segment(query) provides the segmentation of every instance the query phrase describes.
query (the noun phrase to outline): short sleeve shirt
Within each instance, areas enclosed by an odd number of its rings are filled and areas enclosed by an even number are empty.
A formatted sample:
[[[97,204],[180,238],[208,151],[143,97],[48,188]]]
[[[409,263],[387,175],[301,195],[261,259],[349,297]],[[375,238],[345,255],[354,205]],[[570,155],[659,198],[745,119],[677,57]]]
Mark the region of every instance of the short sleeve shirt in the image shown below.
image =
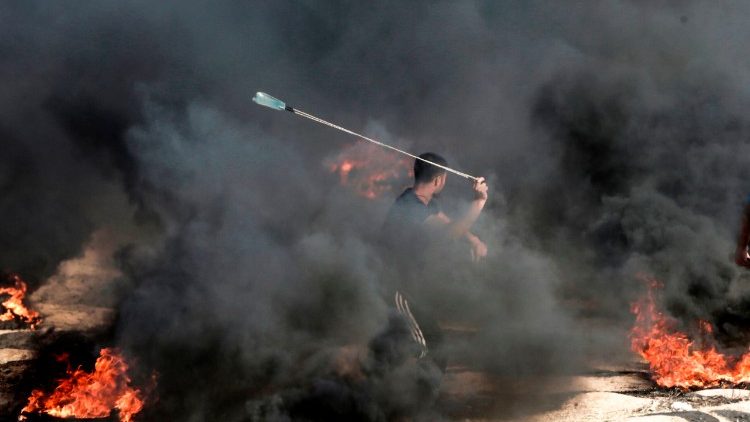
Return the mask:
[[[418,198],[412,188],[408,188],[396,199],[386,218],[383,229],[386,235],[392,236],[397,235],[403,231],[420,230],[422,229],[421,225],[431,216],[440,213],[440,208],[437,202],[433,199],[426,205]]]

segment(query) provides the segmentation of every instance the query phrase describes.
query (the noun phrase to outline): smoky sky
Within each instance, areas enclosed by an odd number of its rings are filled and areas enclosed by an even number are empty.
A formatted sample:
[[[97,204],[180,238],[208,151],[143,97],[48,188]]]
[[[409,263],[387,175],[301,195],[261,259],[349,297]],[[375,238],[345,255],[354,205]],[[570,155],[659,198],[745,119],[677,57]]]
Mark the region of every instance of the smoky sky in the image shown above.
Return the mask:
[[[712,321],[727,341],[739,339],[750,318],[742,276],[729,259],[750,172],[749,120],[745,115],[750,98],[750,60],[744,48],[750,7],[742,2],[603,1],[219,2],[84,1],[69,4],[19,0],[0,6],[0,220],[0,269],[39,281],[53,273],[58,262],[78,254],[93,231],[102,227],[139,232],[141,240],[122,246],[117,258],[134,288],[121,298],[116,342],[144,366],[160,373],[159,403],[149,410],[151,418],[190,420],[328,420],[346,413],[362,420],[387,420],[403,413],[434,420],[440,416],[411,402],[434,400],[415,386],[435,379],[434,369],[385,371],[370,361],[364,381],[343,380],[330,372],[334,351],[347,344],[371,345],[388,321],[390,287],[408,278],[401,265],[419,251],[384,252],[377,247],[382,220],[397,191],[371,202],[342,187],[323,165],[354,139],[300,118],[258,107],[249,99],[263,90],[301,109],[415,152],[437,151],[459,170],[489,178],[490,200],[474,231],[490,246],[490,257],[480,266],[452,265],[434,256],[416,288],[423,303],[446,318],[479,327],[481,334],[452,351],[480,368],[508,376],[571,371],[590,356],[627,356],[628,303],[644,291],[637,274],[655,275],[665,282],[663,301],[670,313],[688,325],[697,317]],[[456,176],[441,197],[446,209],[458,213],[471,197],[469,186]],[[513,416],[518,403],[509,402],[499,413]],[[591,318],[605,320],[603,332],[592,329]]]

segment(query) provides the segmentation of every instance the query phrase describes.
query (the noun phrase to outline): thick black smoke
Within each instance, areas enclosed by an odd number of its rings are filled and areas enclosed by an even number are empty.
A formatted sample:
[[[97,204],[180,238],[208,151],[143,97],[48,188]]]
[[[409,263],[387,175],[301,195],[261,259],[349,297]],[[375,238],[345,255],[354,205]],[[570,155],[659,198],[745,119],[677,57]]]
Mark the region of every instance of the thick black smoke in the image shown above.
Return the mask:
[[[145,366],[160,372],[159,401],[146,411],[153,420],[263,420],[312,419],[387,420],[408,414],[435,421],[436,367],[411,365],[390,341],[400,328],[389,324],[390,288],[405,281],[409,250],[395,256],[378,248],[380,225],[392,198],[368,201],[341,186],[322,164],[352,139],[309,122],[255,106],[249,98],[262,89],[300,108],[355,128],[386,128],[378,136],[414,151],[439,151],[457,168],[490,178],[491,200],[475,230],[490,246],[490,258],[481,266],[454,265],[454,260],[432,259],[422,279],[410,280],[424,306],[449,321],[480,328],[474,339],[451,346],[456,360],[508,377],[575,370],[583,359],[626,354],[627,303],[642,292],[636,273],[654,274],[665,282],[668,309],[687,323],[697,318],[712,320],[727,338],[736,340],[747,323],[748,295],[728,258],[749,171],[747,106],[746,5],[736,3],[719,7],[697,2],[469,2],[429,1],[362,4],[347,2],[181,2],[179,6],[145,1],[60,3],[10,2],[0,8],[0,73],[6,83],[0,94],[0,220],[0,269],[45,278],[62,259],[77,254],[94,229],[137,230],[143,240],[124,246],[117,257],[136,288],[122,299],[117,340]],[[460,210],[469,196],[468,186],[454,178],[443,198],[447,209]],[[360,368],[341,371],[341,353],[358,344]],[[514,399],[500,406],[500,413],[513,416],[527,403]]]

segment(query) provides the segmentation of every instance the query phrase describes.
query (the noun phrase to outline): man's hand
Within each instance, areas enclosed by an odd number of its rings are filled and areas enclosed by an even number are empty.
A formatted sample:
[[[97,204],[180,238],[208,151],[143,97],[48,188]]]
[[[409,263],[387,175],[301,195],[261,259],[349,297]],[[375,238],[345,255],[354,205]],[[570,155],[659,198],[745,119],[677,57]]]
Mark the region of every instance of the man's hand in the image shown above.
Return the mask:
[[[735,263],[740,266],[748,268],[750,268],[750,256],[749,256],[746,248],[741,248],[743,249],[737,249],[737,250],[735,254]]]
[[[735,263],[740,266],[750,268],[750,258],[748,255],[748,244],[750,241],[750,203],[745,205],[742,213],[740,230],[737,239],[737,244],[735,252]]]
[[[469,232],[468,231],[466,238],[470,244],[470,248],[471,257],[473,262],[479,262],[481,259],[486,257],[488,249],[485,243],[480,240],[477,236]]]
[[[475,200],[484,201],[488,200],[488,185],[483,177],[479,177],[478,179],[474,181],[473,188],[475,195]]]
[[[478,262],[487,256],[487,252],[488,252],[486,244],[477,237],[471,243],[471,257],[473,262]]]

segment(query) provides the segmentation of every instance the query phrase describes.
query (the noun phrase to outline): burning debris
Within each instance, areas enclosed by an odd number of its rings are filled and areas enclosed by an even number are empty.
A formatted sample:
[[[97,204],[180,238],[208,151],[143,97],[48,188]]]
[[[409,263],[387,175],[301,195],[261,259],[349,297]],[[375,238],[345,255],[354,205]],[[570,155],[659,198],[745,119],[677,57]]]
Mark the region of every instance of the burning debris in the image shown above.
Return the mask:
[[[7,295],[11,296],[0,303],[6,312],[0,315],[0,321],[9,321],[18,320],[28,324],[31,329],[35,329],[42,320],[39,313],[30,309],[23,303],[27,290],[27,285],[19,276],[14,274],[9,277],[14,284],[12,287],[0,287],[0,295]]]
[[[336,157],[327,163],[328,170],[339,175],[341,185],[348,186],[358,194],[369,199],[374,199],[380,197],[384,194],[390,192],[397,183],[406,181],[411,175],[411,159],[400,157],[386,150],[381,149],[371,144],[357,143],[345,147]]]
[[[60,380],[58,385],[52,393],[46,393],[41,390],[33,390],[28,400],[28,404],[23,408],[18,420],[26,420],[28,415],[34,413],[43,413],[54,417],[67,418],[71,417],[80,418],[108,418],[115,409],[118,413],[120,422],[130,422],[144,407],[144,394],[141,389],[131,387],[131,380],[128,374],[128,365],[120,353],[116,350],[108,348],[103,348],[95,364],[94,371],[90,373],[85,371],[79,367],[75,370],[67,369],[68,378]],[[67,361],[67,356],[60,356],[60,361]]]
[[[675,322],[656,308],[656,291],[663,286],[658,280],[649,277],[647,295],[631,305],[631,311],[636,317],[636,322],[630,334],[632,350],[648,361],[653,380],[661,387],[686,389],[696,387],[701,388],[732,385],[750,382],[750,351],[738,357],[726,355],[717,350],[712,334],[713,330],[711,324],[705,321],[698,321],[698,329],[702,336],[700,341],[692,340],[687,334],[674,329]]]

